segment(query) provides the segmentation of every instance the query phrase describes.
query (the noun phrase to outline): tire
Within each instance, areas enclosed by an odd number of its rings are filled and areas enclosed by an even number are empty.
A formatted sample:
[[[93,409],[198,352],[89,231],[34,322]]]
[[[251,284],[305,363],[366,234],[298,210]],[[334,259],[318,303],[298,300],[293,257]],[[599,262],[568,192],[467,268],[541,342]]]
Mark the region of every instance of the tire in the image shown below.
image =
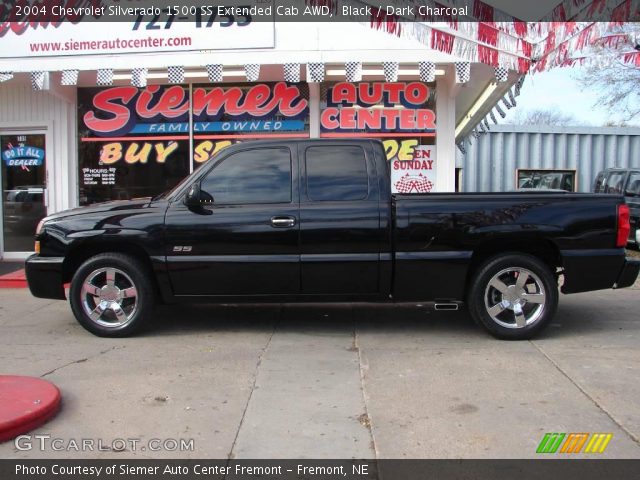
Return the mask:
[[[531,338],[542,331],[552,320],[557,309],[558,299],[558,287],[554,274],[548,266],[535,257],[526,254],[506,253],[489,259],[480,266],[473,278],[467,299],[469,310],[474,320],[496,338],[508,340],[522,340]],[[518,278],[524,278],[524,287],[519,283]]]
[[[148,268],[133,256],[117,253],[104,253],[92,257],[83,263],[73,276],[69,297],[71,308],[78,322],[89,332],[102,337],[125,337],[141,330],[152,315],[155,304],[155,290]]]

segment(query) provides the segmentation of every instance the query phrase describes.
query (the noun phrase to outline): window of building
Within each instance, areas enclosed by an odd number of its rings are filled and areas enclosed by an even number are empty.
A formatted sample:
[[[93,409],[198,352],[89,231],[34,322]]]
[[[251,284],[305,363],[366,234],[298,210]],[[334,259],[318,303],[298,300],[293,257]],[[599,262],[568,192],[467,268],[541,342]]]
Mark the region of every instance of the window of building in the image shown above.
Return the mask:
[[[84,205],[105,201],[157,195],[170,189],[224,148],[232,144],[258,137],[305,138],[309,137],[309,96],[307,83],[269,82],[265,83],[209,85],[150,85],[144,89],[127,86],[115,86],[107,88],[78,88],[79,181],[79,204]]]
[[[292,199],[291,176],[292,169],[290,151],[285,148],[261,148],[236,153],[226,158],[213,169],[202,181],[201,190],[212,197],[215,205],[263,204],[276,203],[290,203]]]
[[[310,199],[316,201],[340,201],[361,200],[366,198],[368,194],[368,176],[365,156],[362,148],[355,146],[336,145],[332,146],[310,147],[305,150],[305,159],[307,183],[307,194]]]
[[[571,192],[575,191],[576,184],[575,180],[576,174],[576,170],[517,170],[517,184],[519,189],[542,189],[563,190]]]

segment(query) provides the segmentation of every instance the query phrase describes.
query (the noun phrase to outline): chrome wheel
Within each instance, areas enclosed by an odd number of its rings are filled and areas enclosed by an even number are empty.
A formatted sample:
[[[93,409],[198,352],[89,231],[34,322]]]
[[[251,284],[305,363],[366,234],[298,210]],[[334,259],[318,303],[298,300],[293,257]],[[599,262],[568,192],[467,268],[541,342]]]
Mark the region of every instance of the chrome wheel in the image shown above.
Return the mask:
[[[120,328],[130,323],[136,314],[138,306],[138,291],[130,276],[120,269],[112,267],[107,267],[94,270],[87,276],[82,285],[81,296],[81,303],[85,314],[96,324],[108,328]]]
[[[484,302],[487,313],[497,324],[506,328],[515,329],[523,328],[531,325],[541,318],[544,312],[547,298],[543,284],[539,277],[528,269],[517,267],[502,269],[490,279],[486,287],[484,297]]]

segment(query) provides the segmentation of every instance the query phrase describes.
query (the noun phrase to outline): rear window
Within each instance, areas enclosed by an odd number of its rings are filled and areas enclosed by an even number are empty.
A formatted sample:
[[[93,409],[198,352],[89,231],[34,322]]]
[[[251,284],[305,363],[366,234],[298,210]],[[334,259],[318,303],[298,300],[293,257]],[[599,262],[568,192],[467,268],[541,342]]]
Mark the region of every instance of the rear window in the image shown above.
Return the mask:
[[[606,183],[605,189],[605,193],[619,194],[623,193],[624,182],[624,178],[627,172],[612,172],[609,176]]]
[[[629,177],[628,186],[625,193],[632,195],[640,195],[640,172],[632,172]]]
[[[368,178],[365,154],[362,148],[358,146],[323,146],[306,148],[305,159],[307,182],[307,193],[309,198],[314,201],[349,201],[366,199],[368,195]]]

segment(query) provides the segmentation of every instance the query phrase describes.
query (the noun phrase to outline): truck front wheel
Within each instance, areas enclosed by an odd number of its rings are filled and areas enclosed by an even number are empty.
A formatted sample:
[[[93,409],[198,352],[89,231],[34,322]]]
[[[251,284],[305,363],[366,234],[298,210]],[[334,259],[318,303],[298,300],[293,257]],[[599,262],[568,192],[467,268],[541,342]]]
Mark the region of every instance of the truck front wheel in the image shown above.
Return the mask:
[[[130,335],[139,330],[146,322],[154,308],[154,293],[153,284],[145,267],[141,262],[132,256],[116,253],[103,253],[90,258],[82,264],[73,277],[69,294],[71,307],[76,319],[85,329],[98,336],[107,337],[122,337]]]
[[[542,330],[550,323],[556,312],[558,301],[558,288],[554,275],[548,266],[535,257],[523,254],[503,254],[487,260],[478,270],[473,279],[468,297],[468,304],[470,312],[475,321],[497,338],[513,340],[519,340],[531,338]]]

